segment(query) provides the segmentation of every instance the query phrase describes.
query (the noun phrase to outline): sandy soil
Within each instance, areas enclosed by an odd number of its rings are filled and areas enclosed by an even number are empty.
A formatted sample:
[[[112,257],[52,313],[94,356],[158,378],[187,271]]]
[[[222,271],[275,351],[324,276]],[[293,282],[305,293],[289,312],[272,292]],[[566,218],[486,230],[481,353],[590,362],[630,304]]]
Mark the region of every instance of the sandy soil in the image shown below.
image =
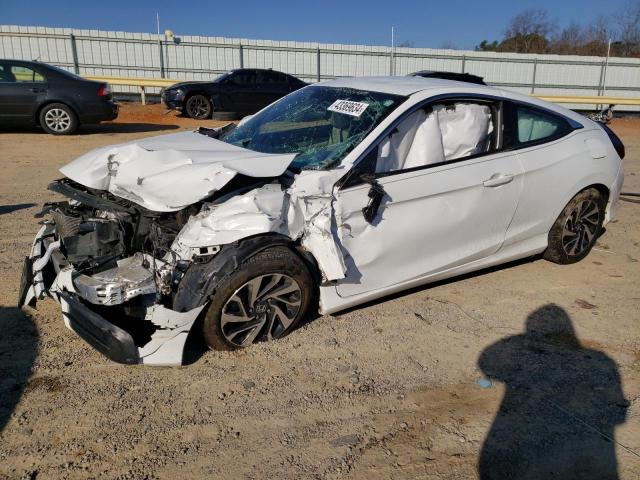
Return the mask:
[[[509,478],[511,469],[524,468],[535,478],[615,478],[616,467],[622,479],[640,479],[640,435],[640,242],[640,203],[630,197],[621,203],[618,220],[611,224],[593,252],[579,264],[561,267],[536,258],[399,295],[336,315],[315,318],[283,340],[233,353],[209,352],[194,357],[190,365],[178,368],[125,367],[108,361],[63,326],[57,304],[48,299],[26,315],[15,308],[21,262],[38,227],[38,204],[56,198],[45,186],[60,175],[57,169],[78,155],[98,146],[189,128],[201,123],[162,113],[162,107],[125,105],[117,122],[84,128],[77,136],[58,138],[34,131],[0,130],[0,478],[57,479],[279,478],[426,479]],[[640,120],[620,119],[611,124],[627,145],[625,190],[640,192]],[[486,381],[486,374],[501,380]]]

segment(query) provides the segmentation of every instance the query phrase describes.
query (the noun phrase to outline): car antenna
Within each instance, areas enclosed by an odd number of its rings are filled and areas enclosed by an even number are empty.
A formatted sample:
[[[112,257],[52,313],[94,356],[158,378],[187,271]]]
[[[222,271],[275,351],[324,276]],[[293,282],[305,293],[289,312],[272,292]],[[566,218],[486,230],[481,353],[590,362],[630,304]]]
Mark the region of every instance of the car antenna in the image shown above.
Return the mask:
[[[40,52],[37,57],[34,59],[33,60],[34,62],[38,62],[40,59],[42,54]]]

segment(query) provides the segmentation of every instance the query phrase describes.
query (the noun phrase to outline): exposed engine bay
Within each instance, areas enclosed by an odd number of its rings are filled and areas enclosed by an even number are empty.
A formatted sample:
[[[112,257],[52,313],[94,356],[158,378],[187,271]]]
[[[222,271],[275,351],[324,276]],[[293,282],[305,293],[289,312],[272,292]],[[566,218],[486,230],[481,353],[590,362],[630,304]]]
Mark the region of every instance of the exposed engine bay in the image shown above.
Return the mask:
[[[138,297],[150,297],[137,299],[144,304],[160,303],[170,308],[176,288],[193,257],[180,256],[171,247],[177,235],[191,217],[199,212],[204,202],[198,202],[176,212],[154,212],[103,191],[99,191],[85,187],[69,179],[61,179],[51,184],[49,188],[70,198],[66,201],[46,204],[41,215],[48,213],[51,217],[51,225],[55,225],[55,241],[59,242],[60,266],[71,265],[75,273],[73,282],[80,295],[87,301],[96,305],[114,306],[124,304]],[[235,194],[268,182],[265,178],[259,181],[239,175],[230,185],[207,200],[213,203],[231,190]],[[206,248],[193,252],[200,262],[217,251]]]
[[[79,275],[74,282],[84,298],[94,304],[107,305],[118,305],[141,295],[154,295],[160,297],[171,293],[172,273],[176,260],[170,249],[170,245],[191,214],[197,213],[198,205],[193,205],[177,212],[161,213],[149,211],[124,200],[116,198],[105,192],[97,192],[65,179],[53,183],[49,188],[71,197],[72,201],[49,204],[44,208],[49,211],[57,232],[61,252]],[[165,260],[162,265],[156,265],[160,258]]]

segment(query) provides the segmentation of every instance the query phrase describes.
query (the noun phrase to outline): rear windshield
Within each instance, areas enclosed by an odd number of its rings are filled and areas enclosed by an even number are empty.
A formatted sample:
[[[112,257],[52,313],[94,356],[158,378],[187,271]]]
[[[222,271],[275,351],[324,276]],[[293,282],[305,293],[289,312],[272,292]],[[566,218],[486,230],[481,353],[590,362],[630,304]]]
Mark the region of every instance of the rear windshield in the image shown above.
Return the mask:
[[[298,153],[291,166],[305,170],[322,170],[329,169],[339,164],[346,154],[362,141],[370,131],[374,128],[406,98],[401,96],[346,88],[336,88],[321,86],[309,86],[293,93],[276,102],[242,124],[221,139],[228,143],[263,153]]]
[[[73,73],[69,71],[56,66],[50,64],[46,64],[46,68],[47,68],[54,71],[59,74],[70,78],[76,79],[83,80],[83,77],[80,76]]]

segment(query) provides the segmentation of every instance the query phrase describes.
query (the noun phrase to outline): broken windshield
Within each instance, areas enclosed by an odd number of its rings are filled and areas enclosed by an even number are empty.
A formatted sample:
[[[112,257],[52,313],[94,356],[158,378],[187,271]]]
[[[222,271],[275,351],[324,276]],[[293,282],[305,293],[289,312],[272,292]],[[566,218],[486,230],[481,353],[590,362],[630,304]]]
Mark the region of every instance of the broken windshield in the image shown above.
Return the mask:
[[[329,169],[337,165],[345,155],[364,139],[367,134],[404,100],[402,96],[345,88],[335,88],[323,86],[309,86],[293,93],[268,107],[248,120],[220,139],[234,145],[264,153],[298,153],[290,166],[305,170],[322,170]]]

